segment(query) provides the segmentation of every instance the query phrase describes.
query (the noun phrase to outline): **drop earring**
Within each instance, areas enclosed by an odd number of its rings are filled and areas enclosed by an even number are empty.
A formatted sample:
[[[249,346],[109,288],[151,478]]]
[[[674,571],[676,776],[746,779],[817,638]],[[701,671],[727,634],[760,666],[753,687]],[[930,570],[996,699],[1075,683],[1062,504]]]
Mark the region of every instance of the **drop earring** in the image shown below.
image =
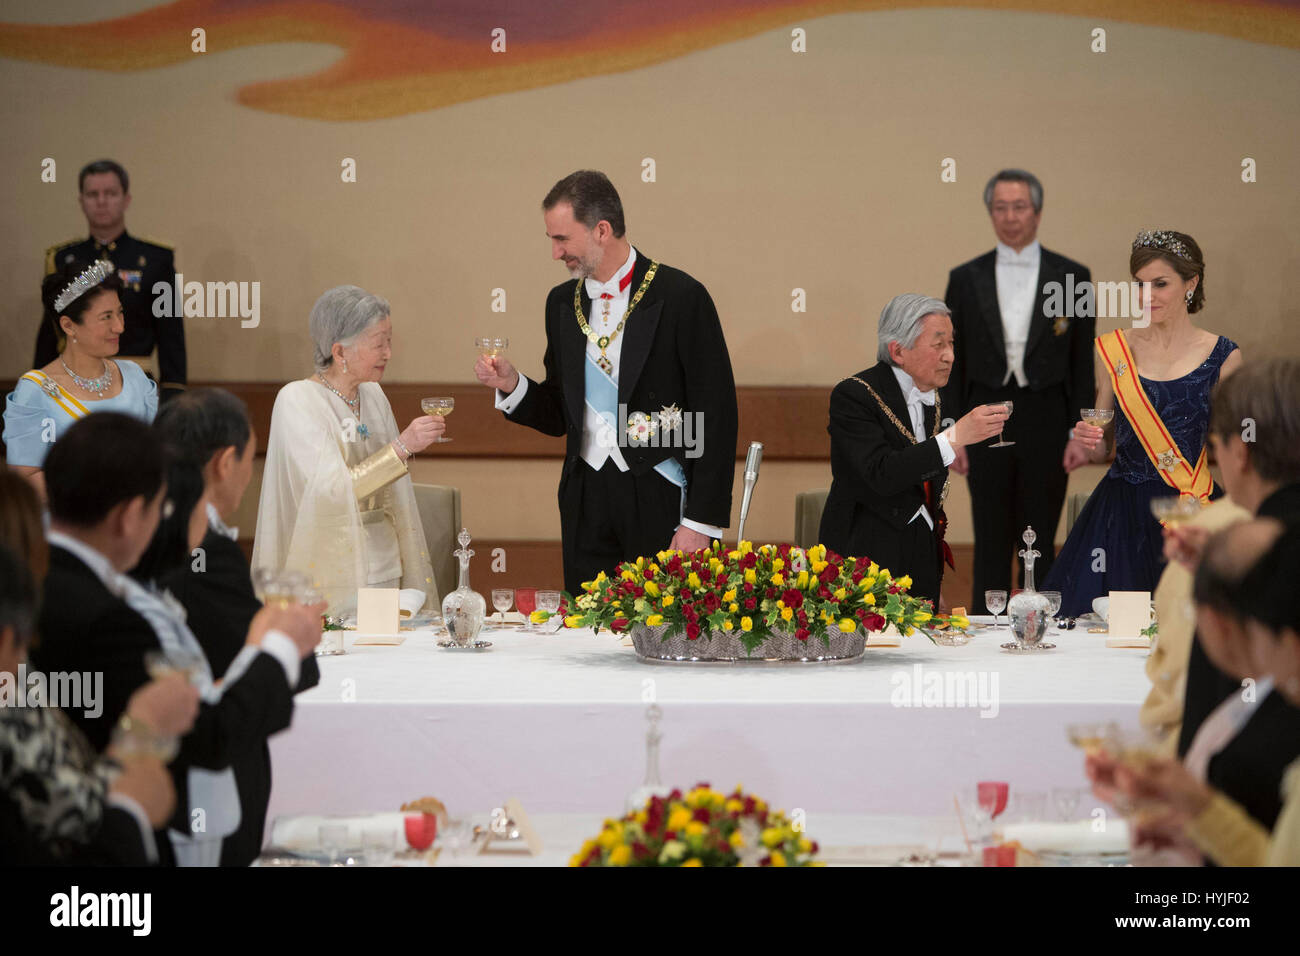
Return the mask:
[[[1186,294],[1186,302],[1189,307],[1192,303],[1193,299],[1193,290],[1189,290]]]
[[[348,369],[348,365],[346,359],[342,359],[342,368],[345,374],[347,373]]]

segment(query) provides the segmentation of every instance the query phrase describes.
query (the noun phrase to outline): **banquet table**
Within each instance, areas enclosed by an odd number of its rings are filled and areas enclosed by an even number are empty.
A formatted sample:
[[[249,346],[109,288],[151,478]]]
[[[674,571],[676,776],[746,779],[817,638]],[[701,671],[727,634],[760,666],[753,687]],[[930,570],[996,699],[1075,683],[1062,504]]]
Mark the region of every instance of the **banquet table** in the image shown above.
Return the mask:
[[[835,664],[649,665],[617,636],[580,629],[540,635],[490,625],[479,635],[494,645],[482,653],[440,649],[430,631],[404,632],[401,646],[356,646],[357,634],[348,632],[345,655],[320,658],[321,683],[298,697],[292,728],[272,739],[274,784],[267,820],[290,813],[346,813],[396,809],[402,802],[426,795],[442,799],[453,816],[485,812],[514,796],[530,813],[618,815],[645,775],[647,707],[653,701],[662,708],[660,766],[663,783],[686,788],[704,780],[725,790],[740,784],[782,809],[814,808],[823,813],[935,817],[952,814],[954,791],[980,780],[1003,780],[1024,791],[1084,786],[1081,754],[1066,741],[1067,723],[1110,720],[1133,725],[1149,684],[1143,670],[1147,649],[1106,647],[1106,637],[1081,628],[1048,636],[1057,649],[1016,655],[998,648],[1012,638],[1007,627],[980,629],[965,647],[934,646],[919,632],[894,647],[869,647],[859,662]]]

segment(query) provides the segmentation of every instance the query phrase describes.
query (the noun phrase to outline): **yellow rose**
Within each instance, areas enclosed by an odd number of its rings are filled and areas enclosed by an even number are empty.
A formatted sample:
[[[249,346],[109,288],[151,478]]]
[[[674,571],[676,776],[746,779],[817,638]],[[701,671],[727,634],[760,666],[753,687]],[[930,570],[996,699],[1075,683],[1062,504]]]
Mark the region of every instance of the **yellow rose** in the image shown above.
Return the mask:
[[[773,560],[773,567],[775,571],[779,571],[783,570],[785,566],[785,561],[779,557]]]
[[[663,597],[662,605],[666,608],[671,606],[674,601],[673,595],[669,594]]]
[[[646,594],[652,597],[659,597],[660,591],[658,584],[652,581],[647,581],[644,586]]]
[[[678,806],[670,812],[667,822],[667,829],[673,831],[679,831],[687,825],[691,821],[692,817],[690,810],[685,807]]]
[[[685,826],[684,832],[689,836],[694,837],[702,836],[707,830],[706,825],[698,820],[693,820]]]
[[[740,831],[738,829],[732,833],[728,839],[730,846],[734,849],[740,849],[744,847],[744,839]]]
[[[952,625],[961,629],[968,629],[970,626],[970,622],[967,617],[959,615],[955,615],[950,618]]]
[[[770,853],[770,865],[774,867],[786,867],[786,861],[784,856],[780,851],[774,850]]]
[[[596,583],[602,583],[608,580],[606,573],[602,569],[598,574],[595,580]]]
[[[904,575],[903,577],[898,579],[895,583],[901,588],[905,588],[906,589],[911,588],[913,583],[910,575]]]
[[[767,828],[761,832],[761,840],[763,845],[770,848],[778,846],[782,841],[783,835],[781,829],[777,828]]]
[[[797,842],[798,851],[802,853],[807,853],[811,852],[812,846],[811,841],[805,837],[800,837]]]
[[[753,622],[751,618],[746,616],[741,619],[741,629],[745,632],[750,632],[753,628]]]
[[[540,610],[534,610],[530,615],[530,621],[535,624],[543,623],[548,620],[549,616],[548,612]]]
[[[723,631],[731,631],[734,627],[733,622],[729,619],[723,621],[722,626]]]
[[[796,587],[800,589],[805,589],[808,587],[810,578],[807,571],[799,571],[796,581]]]
[[[632,851],[631,847],[624,844],[616,847],[609,853],[608,864],[615,866],[625,866],[632,861]]]
[[[836,600],[841,601],[845,599],[847,592],[844,586],[836,589],[833,593]]]
[[[821,560],[812,562],[811,569],[814,574],[820,574],[828,566],[828,562]]]
[[[932,614],[925,611],[917,611],[914,617],[915,623],[924,623],[932,619]]]
[[[838,623],[838,627],[841,632],[850,633],[856,631],[857,625],[851,618],[843,618]]]
[[[874,577],[880,575],[880,570],[876,562],[872,561],[869,565],[868,573]]]
[[[612,828],[606,828],[597,836],[596,841],[603,849],[610,850],[622,843],[622,833],[621,826],[616,829]]]
[[[781,612],[781,618],[785,621],[790,621],[793,616],[793,609],[786,607]]]
[[[863,596],[862,603],[866,605],[876,605],[876,596],[872,593],[868,593]]]
[[[644,556],[639,556],[636,560],[635,564],[638,569],[644,569],[645,565],[645,560]]]
[[[748,541],[739,542],[738,548],[741,555],[744,555],[752,552],[753,548],[752,542]]]
[[[624,569],[620,574],[621,579],[625,581],[632,581],[635,579],[636,575],[634,571],[630,569]]]
[[[744,582],[751,584],[756,584],[756,571],[752,568],[744,570]]]
[[[784,584],[784,579],[782,574],[778,573],[773,573],[770,578],[770,583],[774,585],[781,586]]]
[[[727,800],[725,804],[725,808],[727,812],[739,812],[743,810],[744,806],[743,801],[733,797]]]
[[[690,588],[694,589],[698,589],[702,586],[700,578],[696,572],[693,571],[688,574],[687,583]]]
[[[736,598],[736,588],[731,588],[724,592],[721,600],[725,602],[733,602]]]
[[[581,627],[582,615],[569,615],[563,620],[566,627],[572,628]]]
[[[734,602],[729,605],[729,613],[736,613],[739,609],[739,605]]]
[[[646,622],[647,626],[653,627],[663,624],[663,616],[660,614],[652,614],[647,617]]]
[[[682,867],[702,867],[703,865],[702,861],[697,858],[690,858],[681,864]]]

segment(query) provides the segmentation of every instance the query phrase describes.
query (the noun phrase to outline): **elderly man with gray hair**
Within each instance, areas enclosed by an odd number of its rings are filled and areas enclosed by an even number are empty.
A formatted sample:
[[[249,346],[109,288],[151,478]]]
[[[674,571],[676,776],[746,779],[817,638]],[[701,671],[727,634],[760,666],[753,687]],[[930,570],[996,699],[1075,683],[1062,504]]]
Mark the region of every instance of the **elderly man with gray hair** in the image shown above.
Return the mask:
[[[355,286],[340,286],[323,293],[310,312],[310,329],[314,347],[314,374],[283,386],[274,403],[257,522],[253,567],[302,573],[322,589],[332,614],[353,610],[358,587],[406,588],[421,592],[419,604],[436,609],[440,606],[408,467],[409,458],[436,440],[446,428],[441,416],[418,416],[399,434],[392,409],[379,383],[392,353],[392,324],[388,302]],[[417,611],[414,593],[403,596],[402,607]]]
[[[976,406],[946,429],[937,390],[946,384],[953,365],[953,329],[948,307],[941,300],[918,294],[903,294],[892,299],[879,316],[877,364],[840,382],[831,393],[829,416],[833,481],[822,518],[819,540],[839,555],[868,558],[897,576],[911,576],[911,594],[939,603],[944,561],[951,565],[951,555],[945,543],[946,518],[943,509],[948,470],[959,449],[997,434],[1008,416],[1002,405]]]

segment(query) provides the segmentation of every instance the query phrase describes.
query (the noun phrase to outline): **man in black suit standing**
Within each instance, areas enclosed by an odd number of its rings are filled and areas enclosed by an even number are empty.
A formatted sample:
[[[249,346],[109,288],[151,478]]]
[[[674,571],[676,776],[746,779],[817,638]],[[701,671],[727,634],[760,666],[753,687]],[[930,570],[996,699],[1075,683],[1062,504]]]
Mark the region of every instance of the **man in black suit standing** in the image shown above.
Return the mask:
[[[568,440],[559,493],[566,590],[577,594],[582,583],[626,560],[668,548],[692,552],[721,537],[729,522],[736,453],[737,405],[731,364],[717,312],[705,287],[688,274],[650,259],[628,243],[620,197],[604,173],[580,170],[559,181],[544,198],[543,211],[553,258],[564,262],[573,279],[550,290],[545,309],[547,340],[544,381],[538,382],[519,374],[505,357],[480,357],[474,371],[480,381],[497,390],[496,404],[510,420]]]
[[[71,271],[74,275],[98,260],[112,261],[124,286],[119,293],[125,325],[116,359],[130,358],[151,374],[153,350],[158,350],[160,400],[165,401],[185,390],[187,379],[187,358],[182,316],[157,317],[153,310],[155,284],[162,282],[171,287],[177,277],[172,247],[128,234],[124,216],[131,202],[128,173],[121,165],[111,160],[98,160],[87,165],[79,173],[79,202],[91,236],[67,241],[46,249],[45,274]],[[55,360],[62,350],[62,334],[55,317],[47,316],[38,331],[33,368],[41,368]]]
[[[946,412],[936,393],[948,380],[953,361],[953,329],[947,306],[936,298],[908,293],[893,298],[881,313],[878,330],[878,364],[838,383],[830,399],[832,484],[821,521],[819,541],[842,556],[867,557],[896,577],[911,576],[910,594],[939,603],[944,562],[950,560],[944,540],[947,520],[943,510],[948,468],[961,448],[996,434],[1008,417],[1003,405],[977,406],[947,428],[941,428]]]
[[[1054,542],[1070,472],[1088,461],[1086,449],[1069,436],[1081,408],[1092,406],[1095,398],[1093,354],[1095,320],[1091,294],[1077,311],[1070,292],[1090,287],[1090,272],[1085,266],[1040,246],[1037,239],[1044,194],[1038,178],[1023,170],[1009,169],[998,172],[985,187],[984,199],[998,240],[996,249],[951,270],[945,300],[951,310],[955,341],[955,358],[943,401],[954,419],[978,404],[1010,401],[1015,405],[1003,437],[1014,446],[992,448],[982,442],[957,453],[952,470],[969,477],[975,539],[973,613],[985,613],[985,589],[1010,589],[1010,562],[1026,525],[1034,527],[1042,555],[1035,567],[1038,580],[1044,580],[1055,556]],[[1060,293],[1052,296],[1050,283],[1060,283]]]
[[[254,593],[249,565],[238,542],[238,529],[227,525],[237,511],[252,474],[257,441],[243,402],[226,390],[208,388],[188,391],[161,408],[153,426],[170,450],[203,470],[209,527],[200,546],[201,556],[168,576],[163,583],[184,606],[188,624],[202,648],[215,676],[223,676],[243,647],[252,621],[263,605]],[[261,746],[243,749],[232,763],[241,805],[239,828],[223,840],[221,859],[222,866],[247,866],[260,854],[272,782],[269,744],[263,739]],[[313,654],[302,660],[295,694],[319,684],[319,670]]]

